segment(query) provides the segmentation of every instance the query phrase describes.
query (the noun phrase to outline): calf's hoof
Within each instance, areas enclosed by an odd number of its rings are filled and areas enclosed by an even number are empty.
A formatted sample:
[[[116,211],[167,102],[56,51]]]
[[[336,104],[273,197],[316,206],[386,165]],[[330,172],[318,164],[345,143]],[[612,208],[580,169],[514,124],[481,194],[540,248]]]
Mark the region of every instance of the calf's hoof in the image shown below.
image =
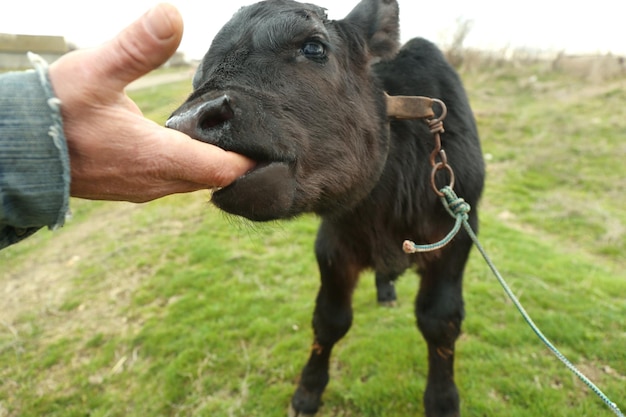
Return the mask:
[[[288,413],[288,417],[314,417],[316,413],[307,413],[299,411],[296,411],[292,404],[290,404]]]
[[[424,400],[425,411],[426,417],[460,417],[460,404],[458,392],[455,383],[451,383],[446,385],[441,385],[436,387],[432,385],[427,386],[425,393]]]
[[[381,283],[377,282],[377,301],[380,306],[393,307],[397,306],[397,297],[395,287],[392,282]]]
[[[383,307],[387,307],[392,308],[397,306],[397,302],[395,300],[391,301],[380,301],[379,299],[378,304],[379,306]]]
[[[290,402],[289,417],[313,417],[318,411],[322,404],[321,397],[325,383],[321,390],[309,390],[300,385],[299,385]]]

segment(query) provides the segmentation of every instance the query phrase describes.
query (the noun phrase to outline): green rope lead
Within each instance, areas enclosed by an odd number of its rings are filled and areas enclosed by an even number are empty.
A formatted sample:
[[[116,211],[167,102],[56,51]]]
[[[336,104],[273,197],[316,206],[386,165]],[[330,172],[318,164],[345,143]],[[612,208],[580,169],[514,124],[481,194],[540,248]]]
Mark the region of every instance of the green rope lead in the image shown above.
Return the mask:
[[[415,252],[422,252],[428,250],[427,247],[433,247],[433,250],[440,248],[449,242],[460,229],[457,225],[462,224],[464,228],[476,246],[508,296],[514,304],[524,319],[539,338],[560,361],[584,383],[619,417],[624,417],[624,415],[615,403],[610,400],[603,392],[580,371],[552,344],[533,321],[521,304],[495,266],[480,243],[476,235],[467,220],[470,207],[462,198],[457,197],[453,190],[448,185],[440,190],[443,195],[441,199],[446,209],[450,215],[456,219],[455,225],[452,231],[440,242],[430,245],[415,245],[413,242],[405,241],[403,246],[406,252],[410,253]],[[445,241],[443,245],[440,244]]]
[[[440,241],[432,244],[428,244],[418,245],[409,240],[404,241],[403,246],[404,253],[417,253],[433,251],[444,247],[454,238],[459,231],[461,227],[468,218],[467,214],[471,209],[470,205],[461,198],[457,197],[450,187],[446,186],[441,191],[443,195],[441,198],[443,204],[446,210],[452,217],[456,219],[455,223],[451,231]]]
[[[456,220],[455,224],[453,228],[441,241],[431,244],[418,245],[411,241],[407,240],[403,243],[403,250],[407,253],[430,252],[441,248],[447,245],[454,237],[458,232],[463,224],[463,220],[460,215]]]

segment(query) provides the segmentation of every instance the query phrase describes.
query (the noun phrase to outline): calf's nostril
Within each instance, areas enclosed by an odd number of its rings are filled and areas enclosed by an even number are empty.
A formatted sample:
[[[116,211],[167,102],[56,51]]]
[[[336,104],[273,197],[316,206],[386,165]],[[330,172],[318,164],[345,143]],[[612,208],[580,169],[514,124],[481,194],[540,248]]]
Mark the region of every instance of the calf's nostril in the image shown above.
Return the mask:
[[[234,112],[231,106],[231,99],[227,94],[204,103],[198,108],[198,117],[199,115],[198,125],[201,130],[207,130],[216,127],[233,118],[234,116]]]
[[[204,142],[216,144],[221,140],[220,135],[216,135],[216,128],[218,128],[226,122],[235,116],[232,104],[232,99],[225,94],[217,98],[196,104],[184,110],[179,110],[166,121],[166,127],[180,131],[196,139]]]

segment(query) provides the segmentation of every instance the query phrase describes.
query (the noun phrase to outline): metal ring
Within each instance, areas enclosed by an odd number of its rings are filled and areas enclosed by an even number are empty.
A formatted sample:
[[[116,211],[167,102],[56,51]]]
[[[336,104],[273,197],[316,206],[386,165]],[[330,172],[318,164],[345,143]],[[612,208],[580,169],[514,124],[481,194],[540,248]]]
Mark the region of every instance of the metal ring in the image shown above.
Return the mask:
[[[450,176],[449,188],[450,186],[451,190],[454,186],[455,181],[455,177],[454,173],[452,169],[449,165],[445,164],[442,162],[437,162],[433,167],[431,174],[431,186],[436,194],[440,197],[443,197],[444,195],[437,187],[435,179],[436,173],[441,170],[446,169]]]
[[[442,114],[434,120],[440,121],[441,122],[446,118],[447,114],[447,107],[443,101],[436,98],[432,98],[432,101],[440,105],[442,109]]]

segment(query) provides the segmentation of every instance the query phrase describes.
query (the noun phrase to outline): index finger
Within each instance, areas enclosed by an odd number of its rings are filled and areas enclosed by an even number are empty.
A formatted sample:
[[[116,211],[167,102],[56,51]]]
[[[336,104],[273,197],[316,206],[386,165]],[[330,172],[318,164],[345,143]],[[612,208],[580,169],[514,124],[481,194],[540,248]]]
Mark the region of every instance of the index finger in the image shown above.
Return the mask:
[[[226,186],[254,168],[256,162],[244,156],[191,138],[183,133],[172,129],[162,128],[166,137],[164,143],[166,147],[164,151],[168,158],[172,173],[179,179],[199,184],[204,184],[209,188]]]

